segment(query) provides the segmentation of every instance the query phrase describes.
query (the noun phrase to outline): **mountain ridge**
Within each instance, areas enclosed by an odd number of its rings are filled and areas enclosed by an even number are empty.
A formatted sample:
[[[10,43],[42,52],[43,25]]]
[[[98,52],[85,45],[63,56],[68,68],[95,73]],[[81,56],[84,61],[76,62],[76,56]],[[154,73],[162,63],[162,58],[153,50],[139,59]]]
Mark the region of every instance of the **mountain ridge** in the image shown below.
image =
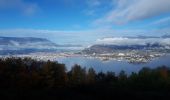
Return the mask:
[[[156,37],[152,36],[154,37],[148,36],[150,37],[146,36],[137,36],[135,37],[111,37],[107,38],[97,39],[95,43],[89,47],[84,49],[83,52],[86,53],[110,53],[115,51],[116,50],[161,50],[166,49],[170,50],[170,37],[166,36]]]
[[[22,54],[36,52],[48,51],[57,50],[57,47],[58,45],[52,42],[51,41],[44,38],[28,37],[0,37],[0,52],[1,50],[0,54],[2,55],[7,54]]]

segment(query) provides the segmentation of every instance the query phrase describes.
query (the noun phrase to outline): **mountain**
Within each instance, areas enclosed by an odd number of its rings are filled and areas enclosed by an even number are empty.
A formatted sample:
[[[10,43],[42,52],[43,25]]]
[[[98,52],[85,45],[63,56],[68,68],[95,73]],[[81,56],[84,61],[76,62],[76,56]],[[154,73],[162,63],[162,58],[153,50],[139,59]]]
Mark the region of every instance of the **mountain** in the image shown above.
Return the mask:
[[[89,48],[84,49],[83,52],[92,54],[93,53],[110,53],[115,51],[116,50],[148,50],[159,49],[163,49],[164,47],[164,46],[157,44],[149,45],[151,44],[145,45],[105,45],[99,44],[101,45],[97,44],[99,45],[94,45]]]
[[[34,52],[43,51],[56,50],[58,45],[57,45],[54,43],[46,39],[41,38],[25,37],[0,37],[0,54],[11,54],[26,53]]]
[[[94,44],[88,48],[84,49],[83,52],[86,53],[90,54],[95,53],[107,53],[114,52],[116,50],[160,50],[165,49],[163,50],[167,49],[170,50],[170,38],[168,37],[163,36],[161,37],[150,37],[142,36],[138,36],[136,37],[115,37],[109,38],[97,39],[95,43],[96,44]]]

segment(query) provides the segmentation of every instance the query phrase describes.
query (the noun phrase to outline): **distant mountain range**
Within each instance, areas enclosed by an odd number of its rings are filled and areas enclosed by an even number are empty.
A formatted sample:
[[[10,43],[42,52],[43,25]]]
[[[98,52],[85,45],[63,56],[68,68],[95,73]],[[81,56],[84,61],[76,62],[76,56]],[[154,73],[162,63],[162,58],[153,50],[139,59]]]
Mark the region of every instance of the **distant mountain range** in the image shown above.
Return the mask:
[[[170,50],[170,37],[169,35],[165,35],[160,37],[148,36],[150,37],[146,36],[126,37],[115,37],[107,38],[97,39],[95,43],[89,47],[84,49],[85,48],[81,45],[63,44],[62,45],[56,44],[46,39],[41,38],[27,37],[0,37],[0,55],[13,54],[24,54],[36,52],[59,52],[75,50],[84,50],[81,52],[88,53],[108,53],[113,52],[116,50],[152,50],[156,49],[155,50],[161,49],[159,50],[168,49]]]
[[[11,55],[16,54],[24,54],[36,52],[58,52],[67,51],[71,50],[76,49],[76,50],[82,47],[81,45],[64,44],[62,45],[56,44],[46,39],[42,38],[26,37],[0,37],[0,55],[13,54]]]
[[[57,47],[58,46],[54,43],[46,39],[41,38],[25,37],[21,38],[15,37],[0,37],[0,50],[17,50],[32,49],[56,49]]]
[[[46,39],[41,38],[25,37],[0,37],[0,53],[1,55],[6,54],[16,54],[29,53],[34,52],[45,51],[49,51],[56,50],[58,46],[58,45]]]
[[[170,50],[170,36],[152,37],[151,35],[150,37],[144,36],[137,36],[135,37],[114,37],[108,38],[98,39],[94,45],[90,46],[90,47],[83,50],[84,53],[89,53],[87,54],[96,53],[107,53],[114,52],[116,50],[163,50],[167,49]]]

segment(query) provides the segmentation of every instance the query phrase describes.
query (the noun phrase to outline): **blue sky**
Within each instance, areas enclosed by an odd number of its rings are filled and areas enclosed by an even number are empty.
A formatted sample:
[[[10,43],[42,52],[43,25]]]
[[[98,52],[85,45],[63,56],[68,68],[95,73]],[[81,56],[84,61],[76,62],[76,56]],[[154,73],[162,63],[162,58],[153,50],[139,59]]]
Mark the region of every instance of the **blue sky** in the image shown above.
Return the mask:
[[[170,34],[170,0],[0,0],[0,36],[6,36],[29,37],[39,37],[46,38],[50,40],[59,44],[87,44],[93,42],[99,38],[119,36],[124,36],[147,35],[154,35],[158,36],[166,34]]]

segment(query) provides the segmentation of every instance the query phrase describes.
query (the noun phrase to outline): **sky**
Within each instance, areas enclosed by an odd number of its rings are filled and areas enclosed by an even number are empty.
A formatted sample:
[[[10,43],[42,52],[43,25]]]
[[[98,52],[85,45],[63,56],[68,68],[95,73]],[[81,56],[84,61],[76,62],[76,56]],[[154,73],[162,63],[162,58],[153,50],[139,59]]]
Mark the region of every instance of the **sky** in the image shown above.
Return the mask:
[[[0,0],[0,36],[25,37],[35,37],[46,38],[58,44],[88,44],[93,42],[99,39],[109,37],[134,36],[142,35],[151,36],[159,36],[167,34],[170,35],[170,0]]]

